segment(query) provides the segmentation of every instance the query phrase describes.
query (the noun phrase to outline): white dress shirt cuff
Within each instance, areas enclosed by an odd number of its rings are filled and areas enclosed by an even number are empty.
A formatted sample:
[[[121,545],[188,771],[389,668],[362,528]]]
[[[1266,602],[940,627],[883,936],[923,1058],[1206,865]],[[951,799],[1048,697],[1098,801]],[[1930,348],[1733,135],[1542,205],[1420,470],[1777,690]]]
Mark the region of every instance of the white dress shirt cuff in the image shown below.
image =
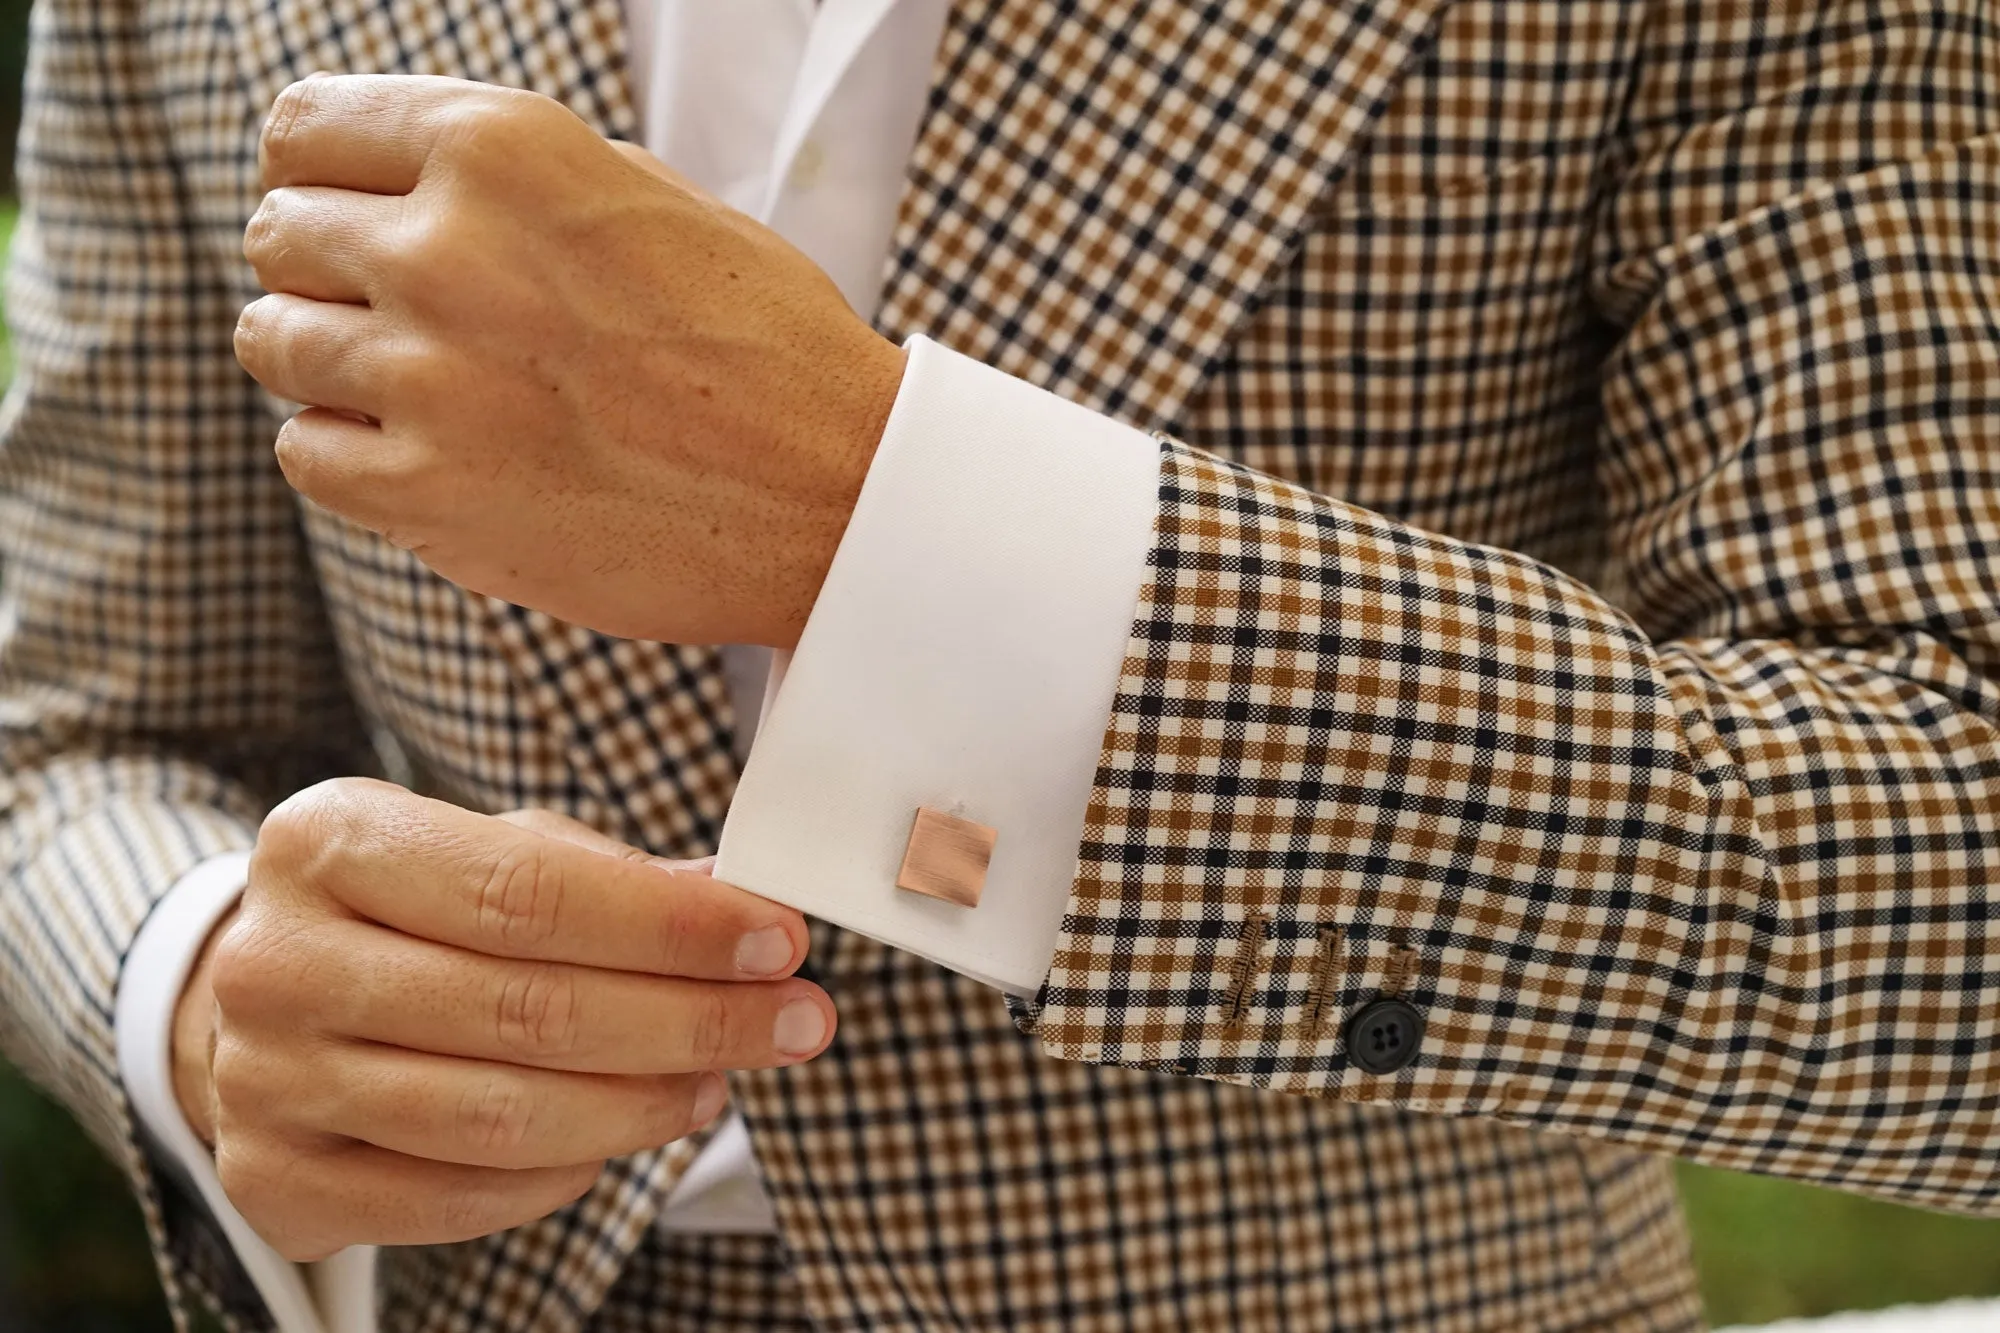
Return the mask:
[[[1079,841],[1153,537],[1160,455],[1153,438],[920,338],[909,341],[906,375],[848,527],[795,653],[779,677],[723,832],[716,876],[1016,994],[1034,994],[1047,975],[1074,876]],[[998,831],[979,904],[967,908],[895,887],[918,808],[952,814]]]
[[[169,1166],[193,1185],[220,1226],[283,1333],[373,1333],[373,1248],[356,1247],[313,1266],[292,1265],[262,1240],[234,1208],[223,1191],[211,1155],[183,1116],[172,1084],[171,1045],[174,1014],[180,994],[212,930],[240,896],[247,881],[248,854],[234,853],[207,859],[183,876],[152,910],[122,965],[114,1017],[119,1070],[140,1128]]]

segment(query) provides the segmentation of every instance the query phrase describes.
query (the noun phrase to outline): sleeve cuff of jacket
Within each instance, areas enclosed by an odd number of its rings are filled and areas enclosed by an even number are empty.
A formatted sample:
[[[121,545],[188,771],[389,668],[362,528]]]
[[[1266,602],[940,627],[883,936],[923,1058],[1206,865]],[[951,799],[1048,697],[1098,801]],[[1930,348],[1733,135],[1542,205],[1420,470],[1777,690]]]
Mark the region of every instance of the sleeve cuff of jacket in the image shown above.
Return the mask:
[[[224,1193],[211,1155],[186,1121],[174,1093],[171,1068],[172,1023],[176,1003],[210,933],[240,896],[247,879],[248,853],[229,853],[204,860],[181,878],[156,905],[135,939],[122,967],[114,1020],[119,1070],[139,1126],[163,1161],[193,1187],[214,1218],[281,1329],[336,1333],[365,1333],[372,1328],[372,1249],[358,1247],[317,1265],[293,1265],[265,1243],[236,1211]]]
[[[848,528],[795,653],[778,678],[723,833],[717,876],[1017,995],[1035,993],[1048,971],[1076,869],[1076,853],[1152,541],[1161,454],[1153,438],[917,337],[901,389]],[[997,832],[978,905],[969,908],[896,887],[919,809],[965,818]]]

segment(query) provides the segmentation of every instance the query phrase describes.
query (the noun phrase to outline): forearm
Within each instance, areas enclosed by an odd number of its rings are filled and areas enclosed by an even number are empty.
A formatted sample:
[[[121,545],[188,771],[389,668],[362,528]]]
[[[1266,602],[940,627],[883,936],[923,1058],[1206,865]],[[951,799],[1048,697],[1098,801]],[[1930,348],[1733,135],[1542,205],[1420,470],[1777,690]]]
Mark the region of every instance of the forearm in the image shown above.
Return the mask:
[[[2000,589],[1989,547],[2000,518],[1989,440],[2000,353],[1984,311],[2000,278],[1988,217],[2000,206],[2000,147],[1990,135],[1797,189],[1612,267],[1621,300],[1650,283],[1603,375],[1602,473],[1609,544],[1632,591],[1619,607],[1526,559],[1437,536],[1174,448],[1163,487],[1156,578],[1142,602],[1040,1031],[1051,1049],[1329,1095],[1517,1119],[1943,1206],[1991,1210],[2000,1022],[1985,984],[2000,750]],[[1386,990],[1399,989],[1427,1021],[1414,1064],[1385,1076],[1358,1070],[1342,1027]],[[1639,219],[1696,163],[1643,166],[1617,199]]]
[[[1530,561],[1417,531],[1173,446],[1168,454],[1158,577],[1145,593],[1090,809],[1077,882],[1035,1028],[1050,1053],[1419,1109],[1538,1123],[1659,1150],[1789,1173],[1961,1208],[1992,1207],[1996,1184],[1973,1146],[1992,1139],[1995,1066],[1990,999],[1956,979],[1983,964],[1965,924],[1991,912],[1985,874],[1961,850],[1982,844],[1999,796],[2000,696],[1935,643],[1897,653],[1812,651],[1777,641],[1656,645],[1592,592]],[[1413,1003],[1426,1027],[1411,1064],[1383,1075],[1358,1068],[1345,1025],[1389,990]],[[1286,558],[1244,562],[1217,552],[1262,547],[1282,533]],[[1911,1147],[1968,1144],[1955,1171]],[[1281,607],[1286,613],[1249,647],[1238,631]],[[1932,976],[1913,1005],[1904,977]]]
[[[1992,1133],[1993,1038],[1981,988],[1938,979],[1915,1007],[1897,976],[1978,970],[1979,946],[1963,929],[1991,911],[1977,856],[1999,802],[2000,695],[1975,668],[1958,610],[1902,637],[1820,616],[1716,635],[1650,635],[1595,592],[1522,556],[1438,536],[1169,443],[1156,476],[1086,479],[1042,470],[1047,503],[1114,513],[1133,484],[1157,503],[1149,554],[1126,574],[1138,603],[1124,647],[1108,731],[1073,767],[1092,776],[1076,881],[1065,908],[1047,905],[1055,962],[1030,1019],[1051,1054],[1449,1113],[1491,1115],[1737,1165],[1755,1165],[1944,1206],[1990,1207],[1990,1174],[1928,1166],[1933,1144],[1976,1143]],[[719,872],[989,980],[1015,917],[1060,869],[1010,878],[998,862],[978,908],[946,908],[894,888],[913,805],[946,796],[1011,840],[1017,873],[1058,826],[1010,803],[1015,777],[1063,768],[1061,730],[1016,764],[1017,686],[1030,698],[1061,662],[1065,687],[1090,679],[1099,659],[1060,613],[1009,633],[948,629],[966,606],[1066,605],[1086,565],[974,556],[976,522],[946,556],[882,560],[857,584],[844,546],[733,810]],[[1370,1074],[1355,1058],[1351,1026],[1391,991],[1426,1025],[1408,1066]],[[981,369],[957,389],[959,416],[998,439],[1031,416],[979,391]],[[924,524],[873,505],[869,489],[848,536],[859,552]],[[978,644],[976,668],[896,628],[908,623]],[[925,447],[895,416],[878,467]],[[1108,431],[1112,423],[1051,418],[1020,436]],[[1848,1091],[1888,1080],[1905,1094],[1889,1111]],[[1976,605],[1977,569],[1949,572]],[[1925,453],[1904,448],[1905,476],[1923,473]],[[841,774],[839,801],[821,798],[830,767]],[[927,495],[973,474],[945,469]]]

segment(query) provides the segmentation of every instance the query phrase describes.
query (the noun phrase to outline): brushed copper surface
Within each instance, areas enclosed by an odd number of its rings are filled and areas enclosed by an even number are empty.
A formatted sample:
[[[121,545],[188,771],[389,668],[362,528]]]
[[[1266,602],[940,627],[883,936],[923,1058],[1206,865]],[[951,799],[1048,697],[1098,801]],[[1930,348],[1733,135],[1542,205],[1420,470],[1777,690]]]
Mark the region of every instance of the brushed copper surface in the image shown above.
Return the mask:
[[[967,907],[978,905],[997,835],[996,829],[932,809],[918,808],[897,880],[897,887]]]

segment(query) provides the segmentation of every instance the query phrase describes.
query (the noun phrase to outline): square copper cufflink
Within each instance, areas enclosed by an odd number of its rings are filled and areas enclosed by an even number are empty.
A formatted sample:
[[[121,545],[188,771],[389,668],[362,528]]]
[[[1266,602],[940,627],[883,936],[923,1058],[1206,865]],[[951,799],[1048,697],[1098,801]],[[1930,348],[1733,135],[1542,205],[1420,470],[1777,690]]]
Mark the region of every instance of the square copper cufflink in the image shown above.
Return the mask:
[[[918,808],[896,883],[898,887],[970,908],[978,904],[997,837],[996,829],[928,808]]]

